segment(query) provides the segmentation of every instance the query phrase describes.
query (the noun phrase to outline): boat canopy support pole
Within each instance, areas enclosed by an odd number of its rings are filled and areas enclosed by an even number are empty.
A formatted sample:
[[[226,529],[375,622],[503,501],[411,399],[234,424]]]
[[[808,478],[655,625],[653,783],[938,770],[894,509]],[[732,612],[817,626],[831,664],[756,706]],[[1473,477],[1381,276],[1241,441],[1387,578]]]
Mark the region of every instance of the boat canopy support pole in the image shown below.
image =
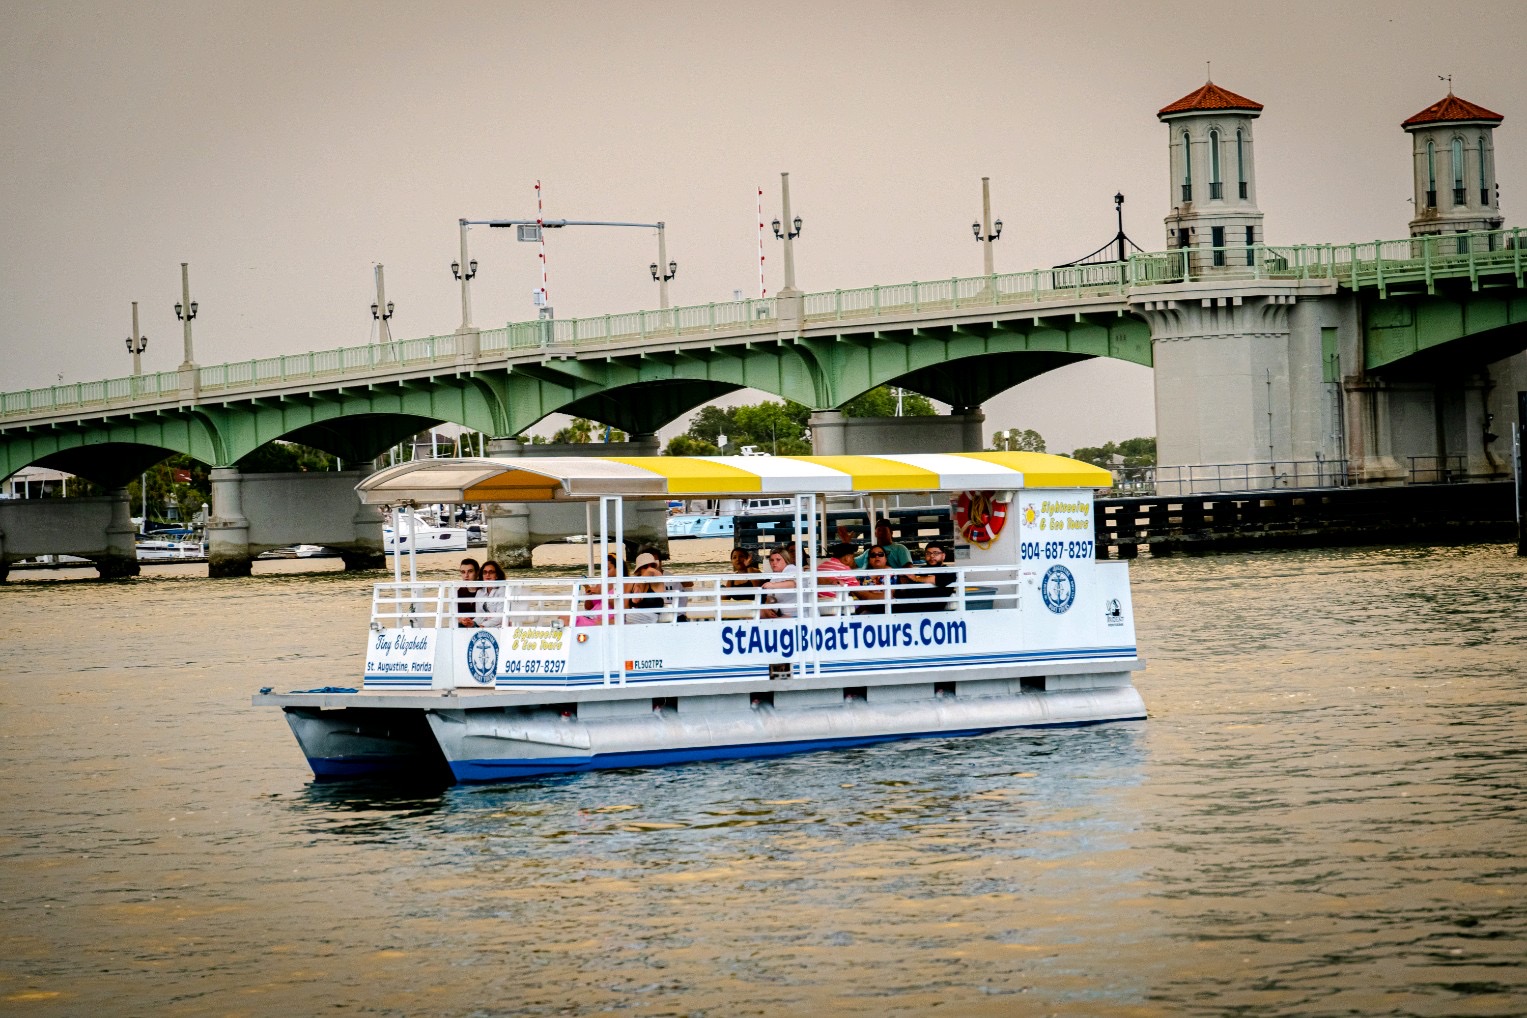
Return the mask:
[[[401,517],[397,507],[390,507],[389,511],[392,518],[393,542],[392,556],[393,562],[394,581],[397,585],[402,583]]]

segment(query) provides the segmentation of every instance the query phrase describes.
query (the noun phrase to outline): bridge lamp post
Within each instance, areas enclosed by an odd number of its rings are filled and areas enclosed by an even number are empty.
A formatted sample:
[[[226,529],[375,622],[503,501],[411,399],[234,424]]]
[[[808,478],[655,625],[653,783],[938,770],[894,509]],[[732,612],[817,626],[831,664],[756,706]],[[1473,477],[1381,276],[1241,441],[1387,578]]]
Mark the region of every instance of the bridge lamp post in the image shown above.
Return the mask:
[[[188,263],[181,263],[183,297],[182,301],[174,306],[177,319],[183,323],[184,362],[180,367],[181,371],[194,370],[195,366],[193,352],[192,329],[191,322],[196,318],[199,304],[189,298]]]
[[[138,302],[134,301],[132,305],[132,335],[126,339],[126,346],[132,357],[132,375],[134,379],[134,386],[136,389],[136,379],[141,373],[141,353],[146,349],[148,337],[141,335],[139,327]]]
[[[795,270],[792,241],[801,234],[803,220],[798,216],[791,217],[791,211],[788,178],[788,173],[781,173],[782,203],[782,217],[792,228],[788,230],[782,229],[781,218],[776,218],[771,222],[775,238],[784,241],[784,285],[778,296],[783,297],[799,296],[795,281]]]
[[[462,314],[462,323],[459,331],[465,332],[472,330],[470,294],[470,282],[477,273],[478,264],[476,260],[469,260],[467,232],[470,223],[465,219],[460,219],[460,259],[451,263],[452,276],[461,283]]]
[[[375,279],[378,299],[370,306],[373,319],[379,323],[378,341],[384,352],[390,349],[392,341],[389,322],[394,312],[394,304],[385,298],[384,267],[378,263],[375,267]]]
[[[670,305],[669,301],[668,282],[677,276],[677,262],[668,259],[666,251],[666,241],[664,224],[660,222],[657,226],[659,249],[658,261],[650,264],[649,269],[654,281],[659,282],[660,292],[660,308],[666,310]],[[666,266],[666,272],[660,272],[660,266]]]
[[[1116,192],[1114,199],[1116,208],[1117,224],[1117,240],[1118,248],[1117,261],[1122,262],[1127,261],[1125,247],[1126,237],[1123,229],[1122,218],[1122,206],[1126,197],[1120,192]]]
[[[992,243],[1001,237],[1003,222],[999,219],[993,223],[991,219],[991,208],[988,177],[982,177],[983,208],[982,221],[972,223],[974,238],[983,244],[983,253],[984,275],[989,277],[994,275],[994,255]]]

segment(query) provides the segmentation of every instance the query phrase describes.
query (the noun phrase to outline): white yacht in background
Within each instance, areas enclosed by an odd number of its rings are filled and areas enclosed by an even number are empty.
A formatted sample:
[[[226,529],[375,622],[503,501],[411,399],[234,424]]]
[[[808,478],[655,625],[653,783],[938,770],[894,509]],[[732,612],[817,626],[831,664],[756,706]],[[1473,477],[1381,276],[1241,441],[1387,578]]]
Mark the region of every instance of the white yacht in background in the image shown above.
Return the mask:
[[[465,551],[468,547],[468,530],[461,527],[441,527],[428,522],[426,518],[416,512],[409,512],[410,518],[402,528],[403,532],[400,542],[395,536],[395,526],[401,511],[383,528],[384,552],[391,554],[396,551],[422,553],[441,551]]]

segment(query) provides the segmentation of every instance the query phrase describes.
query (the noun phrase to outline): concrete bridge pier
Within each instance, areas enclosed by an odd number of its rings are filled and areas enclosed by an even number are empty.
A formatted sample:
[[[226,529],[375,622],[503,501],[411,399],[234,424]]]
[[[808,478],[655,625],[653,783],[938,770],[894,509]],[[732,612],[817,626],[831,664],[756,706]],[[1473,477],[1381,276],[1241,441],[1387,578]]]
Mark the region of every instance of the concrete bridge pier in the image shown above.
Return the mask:
[[[209,577],[250,576],[253,559],[264,552],[300,543],[321,545],[339,552],[347,570],[384,567],[381,513],[374,507],[361,505],[353,488],[370,472],[365,470],[246,474],[235,468],[216,468],[211,473],[213,505],[208,530]]]
[[[500,563],[506,569],[531,567],[533,548],[543,544],[564,542],[568,536],[585,534],[587,521],[583,504],[499,503],[484,506],[488,543],[486,557]],[[656,434],[633,435],[626,443],[568,443],[526,444],[516,438],[488,440],[488,454],[495,457],[654,456],[661,452]],[[626,502],[623,525],[629,561],[638,547],[652,545],[667,551],[667,505],[658,501]]]
[[[954,407],[950,415],[877,418],[851,418],[836,410],[814,411],[809,420],[814,455],[871,455],[892,453],[973,452],[986,448],[984,413],[977,407]]]
[[[140,567],[136,550],[136,529],[131,518],[131,509],[128,492],[125,487],[112,490],[108,495],[110,510],[110,518],[105,529],[107,550],[102,555],[89,556],[95,563],[101,579],[115,579],[139,575]]]
[[[10,500],[0,502],[0,583],[6,580],[12,563],[45,555],[72,555],[89,559],[94,563],[102,580],[136,576],[140,568],[136,557],[135,536],[126,489],[118,488],[104,496],[50,499]]]
[[[242,473],[236,468],[215,468],[210,472],[211,492],[211,514],[207,526],[209,578],[249,576],[251,572],[254,555],[249,548],[249,521],[242,513]]]

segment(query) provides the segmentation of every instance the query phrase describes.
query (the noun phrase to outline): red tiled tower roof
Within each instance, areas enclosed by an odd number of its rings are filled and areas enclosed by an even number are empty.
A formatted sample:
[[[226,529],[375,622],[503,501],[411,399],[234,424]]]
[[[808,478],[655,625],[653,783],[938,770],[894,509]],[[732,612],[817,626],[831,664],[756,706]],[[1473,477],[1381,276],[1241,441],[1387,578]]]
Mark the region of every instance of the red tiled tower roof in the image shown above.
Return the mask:
[[[1257,113],[1264,108],[1262,104],[1227,90],[1211,82],[1207,82],[1204,86],[1168,105],[1157,112],[1159,118],[1180,114],[1203,111],[1233,110]]]
[[[1481,106],[1463,99],[1449,92],[1447,96],[1404,121],[1401,126],[1407,129],[1434,123],[1469,121],[1487,121],[1502,122],[1504,117]]]

